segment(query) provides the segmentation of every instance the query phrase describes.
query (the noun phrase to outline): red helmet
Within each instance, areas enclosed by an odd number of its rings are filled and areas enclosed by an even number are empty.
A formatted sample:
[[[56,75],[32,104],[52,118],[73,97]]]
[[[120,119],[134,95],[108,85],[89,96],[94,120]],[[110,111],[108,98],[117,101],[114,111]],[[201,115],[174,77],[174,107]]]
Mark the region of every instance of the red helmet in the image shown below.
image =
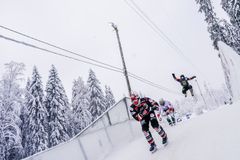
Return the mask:
[[[138,106],[140,103],[140,99],[138,98],[135,99],[131,102],[136,106]]]
[[[130,98],[132,102],[135,100],[140,98],[137,93],[131,93]]]

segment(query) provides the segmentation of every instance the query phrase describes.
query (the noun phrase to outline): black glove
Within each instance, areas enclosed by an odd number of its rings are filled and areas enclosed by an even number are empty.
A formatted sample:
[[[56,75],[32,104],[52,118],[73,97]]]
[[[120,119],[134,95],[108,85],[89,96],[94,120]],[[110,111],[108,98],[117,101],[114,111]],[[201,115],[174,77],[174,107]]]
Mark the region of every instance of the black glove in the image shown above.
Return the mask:
[[[174,73],[172,73],[173,78],[176,79],[176,77]]]
[[[158,106],[157,105],[153,105],[151,108],[151,111],[158,110]]]

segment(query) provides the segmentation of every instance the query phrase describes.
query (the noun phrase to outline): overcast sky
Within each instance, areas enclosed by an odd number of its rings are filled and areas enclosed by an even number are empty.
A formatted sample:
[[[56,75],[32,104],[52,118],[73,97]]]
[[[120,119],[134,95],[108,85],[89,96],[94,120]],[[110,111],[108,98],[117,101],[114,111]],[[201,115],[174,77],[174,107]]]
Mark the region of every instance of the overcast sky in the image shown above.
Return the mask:
[[[127,67],[130,72],[173,90],[180,92],[182,88],[171,78],[171,73],[176,73],[176,75],[184,74],[188,76],[196,75],[200,83],[207,81],[212,88],[220,88],[224,82],[222,68],[219,60],[210,40],[203,14],[198,13],[199,6],[192,0],[136,0],[134,1],[148,16],[174,43],[182,51],[183,55],[172,48],[151,29],[127,4],[124,0],[43,0],[39,1],[27,0],[0,0],[0,25],[8,27],[27,34],[34,37],[54,44],[61,47],[117,67],[122,68],[120,56],[115,33],[108,22],[114,22],[118,27],[122,44]],[[127,95],[127,89],[124,77],[122,74],[88,65],[24,46],[6,40],[0,39],[0,74],[3,74],[3,64],[12,61],[22,62],[26,64],[26,77],[31,76],[33,65],[37,66],[42,77],[45,86],[48,77],[51,64],[55,65],[70,99],[73,79],[81,76],[86,83],[89,69],[93,69],[102,86],[106,84],[110,86],[117,100],[121,98],[124,94]],[[140,91],[146,95],[155,99],[163,97],[172,100],[176,98],[182,97],[162,91],[130,78],[132,89],[136,91]],[[25,38],[0,28],[0,34],[23,41],[28,42],[49,49],[57,51],[57,50]],[[217,9],[224,17],[224,13],[219,6],[220,0],[215,1]],[[60,53],[73,56],[65,52],[58,51]],[[191,84],[195,85],[194,80]]]

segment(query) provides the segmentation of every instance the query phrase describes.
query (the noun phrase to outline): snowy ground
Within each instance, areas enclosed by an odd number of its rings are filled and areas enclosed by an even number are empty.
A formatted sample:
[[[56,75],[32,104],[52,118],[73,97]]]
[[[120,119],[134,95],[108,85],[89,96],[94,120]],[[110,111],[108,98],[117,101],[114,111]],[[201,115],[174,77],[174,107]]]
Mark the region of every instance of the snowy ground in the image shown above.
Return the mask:
[[[192,118],[179,123],[175,127],[170,127],[165,124],[163,126],[167,133],[169,138],[169,144],[164,148],[161,144],[161,139],[153,130],[152,132],[159,149],[156,153],[152,154],[148,151],[149,147],[141,131],[139,122],[133,121],[127,121],[123,123],[117,124],[110,127],[76,137],[67,142],[61,144],[48,150],[27,158],[24,160],[64,160],[68,159],[75,160],[84,159],[83,150],[85,151],[87,160],[216,160],[240,160],[240,124],[239,126],[240,118],[240,101],[231,105],[227,105],[220,107],[217,109],[203,114],[199,116],[192,116]],[[98,122],[101,124],[102,121]]]
[[[105,160],[131,160],[135,159],[140,160],[240,160],[240,124],[239,126],[240,118],[240,102],[231,105],[227,105],[220,108],[216,110],[209,112],[185,122],[184,123],[180,123],[176,126],[170,128],[166,126],[164,127],[168,134],[169,140],[169,145],[164,148],[161,145],[161,139],[155,132],[154,135],[155,139],[160,149],[156,153],[152,154],[148,151],[148,145],[146,141],[143,137],[134,141],[118,150],[113,151]]]

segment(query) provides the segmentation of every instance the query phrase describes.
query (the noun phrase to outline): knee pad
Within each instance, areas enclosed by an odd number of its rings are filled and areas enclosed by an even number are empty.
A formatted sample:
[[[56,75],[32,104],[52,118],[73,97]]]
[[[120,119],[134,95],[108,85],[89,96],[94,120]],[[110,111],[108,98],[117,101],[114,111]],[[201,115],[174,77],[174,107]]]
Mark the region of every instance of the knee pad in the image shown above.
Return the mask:
[[[143,131],[143,132],[145,136],[146,137],[150,135],[150,131]]]
[[[162,127],[161,126],[157,129],[159,130],[157,131],[160,136],[163,137],[166,135],[166,134]]]
[[[150,131],[143,131],[144,135],[148,141],[149,140],[152,139],[152,135],[151,135]]]
[[[145,131],[143,132],[145,137],[149,144],[154,143],[154,141],[150,131]]]

